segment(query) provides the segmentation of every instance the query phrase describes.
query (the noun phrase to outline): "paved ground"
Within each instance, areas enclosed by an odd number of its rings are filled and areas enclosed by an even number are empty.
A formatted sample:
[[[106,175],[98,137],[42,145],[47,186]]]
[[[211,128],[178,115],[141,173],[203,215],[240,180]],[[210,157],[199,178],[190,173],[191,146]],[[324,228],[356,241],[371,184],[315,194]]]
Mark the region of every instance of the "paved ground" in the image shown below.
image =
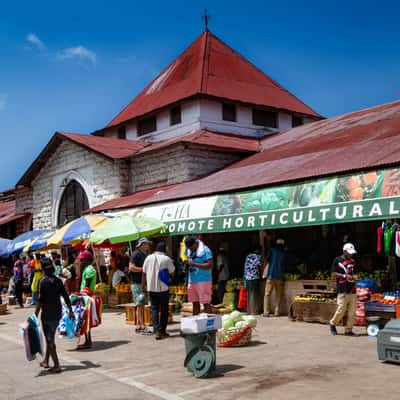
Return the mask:
[[[398,399],[400,366],[378,363],[376,355],[376,342],[366,337],[350,338],[342,336],[330,337],[325,325],[290,322],[286,317],[265,319],[261,317],[251,347],[241,348],[217,349],[217,372],[209,379],[197,380],[183,368],[184,344],[179,335],[179,324],[170,325],[170,330],[173,335],[170,339],[156,342],[153,338],[134,335],[132,328],[124,324],[124,315],[116,312],[106,312],[102,326],[93,330],[95,345],[92,350],[83,352],[73,351],[75,342],[60,338],[57,343],[64,371],[58,375],[50,375],[39,368],[39,361],[27,362],[24,357],[21,340],[17,329],[18,325],[33,309],[20,310],[12,307],[10,315],[0,316],[0,399],[81,400],[86,398],[100,400],[138,399],[142,400],[159,399],[171,400],[232,399],[293,399],[362,399],[377,396],[385,400]]]

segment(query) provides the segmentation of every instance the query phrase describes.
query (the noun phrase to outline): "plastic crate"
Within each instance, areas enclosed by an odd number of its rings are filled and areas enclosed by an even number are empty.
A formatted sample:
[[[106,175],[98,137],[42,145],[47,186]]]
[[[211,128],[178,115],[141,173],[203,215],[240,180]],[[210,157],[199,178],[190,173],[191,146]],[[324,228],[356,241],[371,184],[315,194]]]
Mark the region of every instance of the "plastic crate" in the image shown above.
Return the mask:
[[[382,304],[378,302],[366,302],[365,305],[365,310],[371,312],[396,312],[396,305],[388,304]]]

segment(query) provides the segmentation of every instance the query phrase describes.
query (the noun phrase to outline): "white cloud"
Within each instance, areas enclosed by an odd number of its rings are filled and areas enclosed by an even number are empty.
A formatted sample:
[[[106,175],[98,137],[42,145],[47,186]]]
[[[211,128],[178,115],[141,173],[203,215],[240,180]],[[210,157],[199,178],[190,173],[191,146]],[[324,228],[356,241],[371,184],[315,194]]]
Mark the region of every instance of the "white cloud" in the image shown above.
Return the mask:
[[[3,93],[0,93],[0,111],[3,111],[5,109],[7,102],[8,95]]]
[[[29,43],[33,45],[39,50],[41,50],[41,51],[46,49],[46,47],[44,43],[36,34],[32,33],[31,33],[27,35],[26,39]]]
[[[87,61],[93,65],[94,67],[96,64],[97,58],[96,53],[91,50],[88,49],[83,46],[79,46],[75,47],[67,48],[58,53],[58,58],[62,60],[71,59],[76,59],[83,62]]]

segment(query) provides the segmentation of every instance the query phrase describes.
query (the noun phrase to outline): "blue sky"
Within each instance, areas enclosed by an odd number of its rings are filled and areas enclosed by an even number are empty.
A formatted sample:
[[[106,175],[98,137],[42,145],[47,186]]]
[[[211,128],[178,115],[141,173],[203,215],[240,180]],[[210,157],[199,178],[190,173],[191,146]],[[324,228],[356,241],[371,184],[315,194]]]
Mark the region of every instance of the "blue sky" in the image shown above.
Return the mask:
[[[398,17],[400,9],[398,2],[389,0],[383,2],[364,0],[326,2],[316,1],[291,1],[279,2],[257,1],[147,1],[79,1],[58,2],[42,0],[38,2],[16,0],[2,3],[0,14],[0,191],[12,187],[38,154],[56,130],[84,133],[89,133],[104,126],[170,62],[202,32],[201,14],[206,6],[211,14],[210,29],[218,36],[321,114],[331,116],[398,99],[400,95],[400,34]]]

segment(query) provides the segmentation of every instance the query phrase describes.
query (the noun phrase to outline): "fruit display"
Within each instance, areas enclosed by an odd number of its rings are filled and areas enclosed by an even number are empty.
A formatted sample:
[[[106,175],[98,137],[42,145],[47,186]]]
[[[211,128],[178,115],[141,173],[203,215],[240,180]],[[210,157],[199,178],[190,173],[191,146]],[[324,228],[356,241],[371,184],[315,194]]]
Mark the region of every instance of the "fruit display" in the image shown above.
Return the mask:
[[[285,273],[284,276],[284,280],[289,281],[294,281],[299,280],[301,279],[301,275],[299,274],[295,274]]]
[[[334,293],[332,292],[330,293],[312,293],[296,295],[294,299],[295,301],[302,302],[335,302]]]
[[[327,271],[317,271],[316,273],[315,271],[314,279],[317,280],[328,280],[332,279],[331,276],[331,272]]]
[[[226,285],[226,291],[228,292],[232,292],[235,290],[240,290],[240,289],[243,285],[243,280],[241,279],[232,279],[228,281]]]
[[[119,283],[115,288],[117,293],[131,293],[131,285],[129,284]]]
[[[389,278],[388,273],[388,271],[384,270],[374,270],[376,271],[370,273],[360,272],[357,273],[357,278],[360,280],[366,279],[370,279],[374,280],[377,284],[378,286],[382,286],[382,283],[386,282]]]
[[[380,302],[381,304],[394,305],[400,304],[400,291],[397,291],[393,292],[384,292],[383,294],[383,298],[381,298]]]
[[[104,283],[97,283],[95,287],[95,293],[101,294],[102,293],[109,293],[111,289],[109,284]]]
[[[178,295],[182,296],[187,295],[187,287],[183,285],[179,285],[181,286],[170,286],[169,291],[171,295]]]

